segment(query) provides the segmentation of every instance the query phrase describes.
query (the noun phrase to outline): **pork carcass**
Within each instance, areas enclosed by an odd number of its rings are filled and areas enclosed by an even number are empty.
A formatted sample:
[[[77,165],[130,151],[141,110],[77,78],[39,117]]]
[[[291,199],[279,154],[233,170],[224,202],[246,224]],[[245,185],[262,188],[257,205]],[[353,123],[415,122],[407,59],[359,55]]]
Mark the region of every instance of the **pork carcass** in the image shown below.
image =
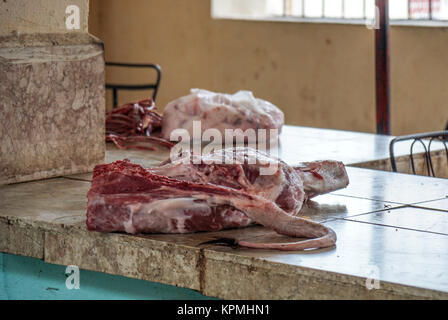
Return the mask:
[[[309,163],[293,168],[282,161],[268,156],[253,149],[240,147],[215,151],[209,155],[183,157],[154,168],[147,169],[127,161],[120,161],[95,167],[91,188],[88,194],[87,227],[91,230],[107,232],[114,231],[122,231],[133,234],[138,233],[185,233],[201,231],[215,231],[231,228],[245,227],[254,223],[258,223],[274,230],[279,234],[310,239],[292,243],[254,243],[239,241],[240,245],[248,247],[287,250],[299,250],[332,246],[336,240],[336,234],[329,228],[298,216],[303,203],[307,198],[339,188],[345,187],[348,183],[348,178],[343,164],[335,161],[325,161]],[[270,175],[260,175],[261,167],[276,165],[276,171]]]
[[[258,136],[258,129],[266,129],[266,140],[274,139],[278,137],[270,135],[271,131],[268,129],[277,129],[279,134],[284,123],[284,116],[283,112],[270,102],[254,97],[251,91],[239,91],[233,95],[221,93],[216,93],[201,89],[192,89],[191,94],[179,98],[167,104],[163,112],[162,129],[161,137],[169,141],[175,139],[170,135],[177,129],[186,129],[190,136],[190,139],[194,139],[193,134],[193,121],[200,121],[201,126],[200,131],[201,136],[204,131],[208,129],[217,129],[223,138],[225,135],[225,129],[239,129],[244,132],[248,129],[256,130],[257,140],[261,140]]]

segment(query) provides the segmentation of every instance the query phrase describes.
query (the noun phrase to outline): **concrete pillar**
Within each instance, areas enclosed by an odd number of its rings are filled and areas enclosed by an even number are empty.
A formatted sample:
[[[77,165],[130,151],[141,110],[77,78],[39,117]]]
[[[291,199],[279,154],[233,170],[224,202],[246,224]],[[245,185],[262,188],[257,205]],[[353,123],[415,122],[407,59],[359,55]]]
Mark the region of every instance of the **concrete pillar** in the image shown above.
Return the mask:
[[[103,46],[100,40],[88,34],[88,0],[7,0],[0,3],[0,184],[18,182],[91,171],[94,165],[104,162],[105,149],[104,134],[105,101],[104,96],[104,57]]]

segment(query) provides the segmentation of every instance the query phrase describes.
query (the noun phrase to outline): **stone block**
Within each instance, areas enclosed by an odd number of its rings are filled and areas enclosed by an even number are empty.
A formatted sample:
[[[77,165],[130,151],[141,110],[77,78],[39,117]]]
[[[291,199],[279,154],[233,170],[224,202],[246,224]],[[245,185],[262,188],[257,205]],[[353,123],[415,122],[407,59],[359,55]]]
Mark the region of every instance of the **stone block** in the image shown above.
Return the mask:
[[[105,151],[104,133],[105,129],[105,101],[103,45],[99,40],[87,34],[56,34],[13,36],[0,38],[0,129],[0,185],[91,171],[94,165],[104,161]]]

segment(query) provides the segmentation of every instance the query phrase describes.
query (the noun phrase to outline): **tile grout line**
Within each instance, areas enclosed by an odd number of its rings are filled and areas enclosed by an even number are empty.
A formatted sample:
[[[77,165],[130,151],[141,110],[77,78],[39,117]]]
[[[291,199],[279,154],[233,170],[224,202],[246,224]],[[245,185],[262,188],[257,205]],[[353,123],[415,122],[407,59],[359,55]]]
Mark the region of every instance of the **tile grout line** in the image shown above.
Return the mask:
[[[448,234],[441,233],[432,231],[421,230],[417,229],[403,227],[387,225],[383,224],[370,222],[353,220],[344,218],[335,218],[338,220],[342,220],[351,222],[362,223],[372,225],[381,226],[391,228],[406,230],[420,232],[425,233],[438,234],[436,235],[448,236]]]
[[[412,203],[411,205],[421,204],[429,202],[444,200],[448,200],[448,195],[446,196],[445,197],[431,200],[427,200],[419,202]]]
[[[448,201],[448,196],[446,197],[421,201],[419,202],[405,203],[401,202],[397,202],[382,200],[372,198],[368,198],[359,196],[348,195],[336,193],[329,193],[329,195],[338,196],[357,199],[373,201],[387,203],[389,203],[404,206],[413,206],[430,202],[443,200],[447,199]],[[421,207],[424,208],[428,208],[426,207]],[[439,210],[441,209],[437,209],[435,210]]]
[[[386,207],[382,209],[378,210],[376,210],[364,213],[356,214],[340,218],[337,218],[337,217],[334,219],[342,219],[351,218],[365,215],[382,212],[405,208],[411,206],[409,205],[408,205],[405,204],[394,207]],[[350,219],[346,219],[348,220]]]
[[[388,203],[400,205],[410,205],[410,204],[399,202],[388,201],[376,199],[369,198],[358,196],[347,195],[336,193],[328,193],[331,195],[346,197],[351,198],[360,199],[364,200],[375,201],[379,202]],[[430,201],[434,201],[432,200],[427,200]]]
[[[420,209],[424,209],[429,210],[441,212],[447,212],[448,214],[448,210],[444,209],[440,209],[427,207],[419,206],[414,204],[410,204],[412,205],[409,205],[409,207]]]

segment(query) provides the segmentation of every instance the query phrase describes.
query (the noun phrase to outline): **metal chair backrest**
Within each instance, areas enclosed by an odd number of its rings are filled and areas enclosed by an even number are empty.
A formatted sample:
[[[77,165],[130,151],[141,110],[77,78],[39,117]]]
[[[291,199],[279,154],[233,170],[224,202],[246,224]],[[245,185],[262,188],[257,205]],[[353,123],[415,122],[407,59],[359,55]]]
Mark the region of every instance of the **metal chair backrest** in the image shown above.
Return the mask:
[[[144,64],[130,63],[110,62],[106,62],[106,66],[118,67],[139,68],[143,68],[154,69],[156,72],[156,81],[152,83],[142,84],[124,84],[106,83],[106,89],[111,89],[113,94],[113,108],[117,107],[118,103],[118,90],[141,90],[152,89],[153,91],[152,100],[155,101],[157,96],[159,86],[161,79],[161,69],[159,65],[155,64]]]
[[[435,139],[443,143],[445,149],[447,160],[447,167],[448,165],[448,149],[447,145],[448,139],[448,129],[443,131],[432,132],[409,135],[400,136],[396,137],[390,141],[389,147],[391,166],[393,171],[397,173],[397,169],[396,160],[394,154],[394,146],[397,142],[413,140],[413,141],[410,147],[410,158],[411,166],[413,174],[416,174],[414,159],[414,145],[418,142],[423,146],[425,163],[428,175],[429,176],[436,177],[433,164],[431,157],[431,147]],[[424,144],[423,140],[429,140],[428,145]]]

